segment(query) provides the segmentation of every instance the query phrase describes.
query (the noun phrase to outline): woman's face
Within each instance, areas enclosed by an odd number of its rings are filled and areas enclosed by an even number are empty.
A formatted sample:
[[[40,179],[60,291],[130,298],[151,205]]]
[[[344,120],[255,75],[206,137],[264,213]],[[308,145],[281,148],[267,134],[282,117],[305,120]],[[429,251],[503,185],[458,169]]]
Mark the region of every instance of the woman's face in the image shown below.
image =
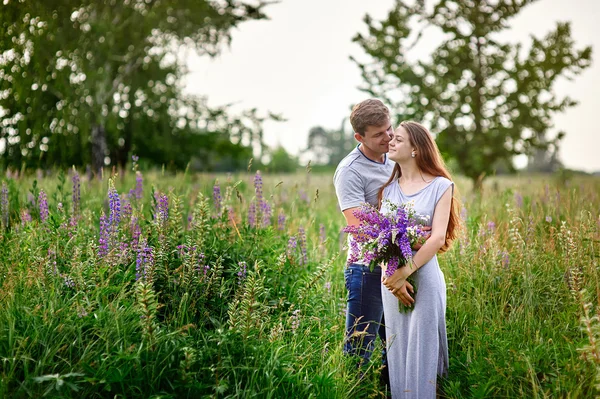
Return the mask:
[[[404,127],[400,126],[395,130],[393,138],[389,144],[389,150],[388,157],[392,160],[397,163],[402,163],[408,160],[412,159],[411,154],[415,147],[410,143],[408,133]]]

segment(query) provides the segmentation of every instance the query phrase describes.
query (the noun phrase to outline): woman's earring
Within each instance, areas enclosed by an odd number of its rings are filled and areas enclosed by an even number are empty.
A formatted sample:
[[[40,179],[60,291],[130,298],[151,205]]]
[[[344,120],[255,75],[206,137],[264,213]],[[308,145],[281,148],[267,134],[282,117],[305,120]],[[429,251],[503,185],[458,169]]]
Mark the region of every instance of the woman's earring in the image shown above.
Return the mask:
[[[416,156],[416,152],[414,151],[412,151],[411,156],[413,158],[417,157]]]

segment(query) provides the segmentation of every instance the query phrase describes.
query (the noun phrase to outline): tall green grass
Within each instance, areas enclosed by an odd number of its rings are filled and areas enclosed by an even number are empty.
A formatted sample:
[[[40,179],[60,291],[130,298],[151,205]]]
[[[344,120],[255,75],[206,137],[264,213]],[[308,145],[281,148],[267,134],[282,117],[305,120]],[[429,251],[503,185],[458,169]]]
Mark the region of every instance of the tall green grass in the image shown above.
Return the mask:
[[[123,202],[136,185],[134,172],[94,181],[81,176],[81,199],[76,226],[72,220],[71,172],[42,177],[5,178],[10,218],[0,235],[0,397],[233,398],[317,397],[321,398],[386,397],[379,384],[380,356],[377,351],[365,370],[355,370],[355,360],[343,356],[345,289],[343,283],[342,216],[338,209],[330,174],[264,175],[263,195],[273,214],[265,226],[251,227],[248,222],[248,211],[256,195],[253,174],[225,175],[168,174],[145,171],[142,198],[130,197],[131,215],[122,218],[107,256],[99,256],[100,215],[110,216],[108,192],[113,183]],[[448,291],[447,317],[451,373],[441,382],[446,396],[451,398],[538,397],[584,398],[597,396],[596,386],[600,383],[598,249],[600,234],[600,180],[590,177],[575,177],[567,181],[541,176],[490,178],[482,195],[471,194],[468,182],[458,179],[457,184],[464,207],[464,233],[448,253],[439,256]],[[135,280],[139,249],[133,248],[135,232],[131,217],[138,221],[142,240],[151,248],[154,261],[145,278]],[[47,193],[50,217],[41,221],[37,200],[41,190]],[[215,182],[219,185],[223,203],[219,213],[212,200]],[[159,208],[162,194],[168,198],[168,218],[162,220]],[[306,234],[306,255],[302,252],[301,228]],[[285,215],[284,228],[278,229],[279,215]],[[33,221],[25,222],[24,209],[30,213]],[[292,236],[297,240],[296,249],[289,245]]]

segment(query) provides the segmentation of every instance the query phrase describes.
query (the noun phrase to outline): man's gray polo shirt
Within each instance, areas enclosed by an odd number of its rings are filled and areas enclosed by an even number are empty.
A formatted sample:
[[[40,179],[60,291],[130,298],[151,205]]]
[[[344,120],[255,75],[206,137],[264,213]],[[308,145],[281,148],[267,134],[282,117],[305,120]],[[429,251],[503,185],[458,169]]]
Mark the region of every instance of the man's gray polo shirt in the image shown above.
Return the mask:
[[[368,158],[357,147],[351,152],[341,161],[336,169],[333,180],[339,205],[342,211],[348,209],[357,207],[366,202],[376,206],[378,205],[377,197],[379,190],[387,181],[391,176],[394,166],[394,162],[388,160],[386,154],[383,163],[372,160]]]

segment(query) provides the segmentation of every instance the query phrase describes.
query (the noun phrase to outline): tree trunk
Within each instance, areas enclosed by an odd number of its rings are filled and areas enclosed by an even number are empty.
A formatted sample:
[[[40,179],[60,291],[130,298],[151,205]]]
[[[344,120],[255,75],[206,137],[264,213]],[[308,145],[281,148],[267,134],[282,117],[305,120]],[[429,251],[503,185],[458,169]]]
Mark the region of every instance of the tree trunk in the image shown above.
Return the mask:
[[[101,176],[100,172],[104,165],[104,159],[106,155],[107,146],[106,141],[106,135],[105,130],[103,125],[99,124],[94,124],[92,127],[91,138],[92,160],[92,172],[98,176]]]

